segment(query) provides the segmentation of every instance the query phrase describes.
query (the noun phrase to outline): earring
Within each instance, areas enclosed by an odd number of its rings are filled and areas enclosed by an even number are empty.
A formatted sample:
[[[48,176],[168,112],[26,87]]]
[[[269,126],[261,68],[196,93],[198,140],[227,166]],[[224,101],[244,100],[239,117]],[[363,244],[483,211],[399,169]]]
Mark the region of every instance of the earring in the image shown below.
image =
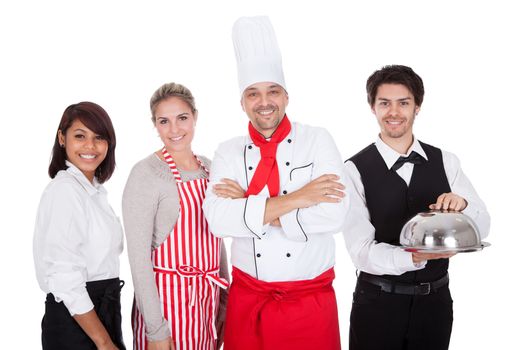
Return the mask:
[[[60,147],[63,148],[65,147],[64,144],[60,144]]]

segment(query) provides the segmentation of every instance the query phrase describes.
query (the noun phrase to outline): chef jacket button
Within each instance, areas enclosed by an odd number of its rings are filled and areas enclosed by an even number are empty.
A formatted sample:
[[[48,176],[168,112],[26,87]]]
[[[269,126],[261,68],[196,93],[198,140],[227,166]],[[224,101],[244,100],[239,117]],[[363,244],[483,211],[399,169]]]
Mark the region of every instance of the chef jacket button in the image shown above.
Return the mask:
[[[286,256],[289,257],[292,255],[289,253],[287,253]]]
[[[283,192],[283,194],[287,194],[288,193],[285,189]]]
[[[293,141],[290,139],[288,139],[287,142],[290,143]]]
[[[248,148],[251,149],[252,149],[252,145],[249,145]]]
[[[249,165],[248,170],[252,170],[253,168],[254,167],[250,166]]]
[[[262,256],[260,255],[262,254],[258,253],[256,255],[258,258]]]
[[[290,165],[290,162],[287,162],[285,163],[287,167],[288,166]]]

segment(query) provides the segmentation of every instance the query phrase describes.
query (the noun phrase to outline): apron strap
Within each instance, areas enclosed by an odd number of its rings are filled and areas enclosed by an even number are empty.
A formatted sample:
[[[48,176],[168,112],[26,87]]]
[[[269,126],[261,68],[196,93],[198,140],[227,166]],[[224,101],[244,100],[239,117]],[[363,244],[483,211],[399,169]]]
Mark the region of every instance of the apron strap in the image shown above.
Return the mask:
[[[169,167],[174,176],[175,180],[178,184],[183,182],[181,178],[181,176],[178,170],[173,158],[172,157],[164,146],[161,151],[163,156]],[[209,171],[208,170],[202,161],[194,154],[194,156],[196,160],[200,166],[206,173],[208,175],[209,175]]]

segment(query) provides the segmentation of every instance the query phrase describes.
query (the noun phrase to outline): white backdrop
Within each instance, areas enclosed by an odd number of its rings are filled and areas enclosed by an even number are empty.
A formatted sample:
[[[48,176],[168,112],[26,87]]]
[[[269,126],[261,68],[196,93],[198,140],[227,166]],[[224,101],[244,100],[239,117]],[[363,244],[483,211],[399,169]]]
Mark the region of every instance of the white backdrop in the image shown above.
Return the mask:
[[[486,203],[492,216],[491,247],[482,252],[455,256],[452,260],[450,270],[455,317],[451,349],[503,349],[509,338],[511,306],[508,249],[512,244],[507,206],[510,201],[510,116],[511,69],[510,36],[512,26],[503,1],[353,1],[188,1],[30,1],[2,2],[0,6],[0,100],[2,168],[1,175],[0,245],[2,306],[0,320],[3,348],[7,340],[17,349],[40,349],[40,323],[44,308],[44,296],[37,285],[32,259],[32,235],[36,210],[41,193],[48,181],[47,168],[56,127],[66,106],[83,100],[93,101],[103,106],[112,118],[118,136],[117,169],[107,186],[111,205],[120,216],[123,185],[134,163],[161,146],[150,120],[149,97],[161,83],[175,81],[187,85],[196,96],[200,116],[194,146],[195,153],[212,157],[218,142],[246,132],[247,119],[240,108],[231,33],[231,25],[239,16],[267,14],[272,19],[281,47],[290,100],[288,114],[292,120],[327,127],[334,137],[345,160],[375,139],[379,128],[365,101],[365,81],[373,71],[387,64],[408,64],[423,77],[426,88],[425,102],[415,125],[416,135],[422,140],[456,153],[461,160],[463,168]],[[339,234],[337,252],[336,283],[343,347],[347,350],[351,296],[355,281],[355,272]],[[126,254],[122,254],[122,276],[127,282],[123,292],[124,335],[127,344],[131,344],[130,312],[133,289]]]

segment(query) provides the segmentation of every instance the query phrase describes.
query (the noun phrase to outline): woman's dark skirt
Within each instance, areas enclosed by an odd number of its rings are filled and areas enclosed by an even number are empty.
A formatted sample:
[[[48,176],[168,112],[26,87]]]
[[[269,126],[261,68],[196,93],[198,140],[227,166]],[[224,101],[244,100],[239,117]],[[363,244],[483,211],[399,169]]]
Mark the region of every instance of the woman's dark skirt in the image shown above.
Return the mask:
[[[96,346],[70,314],[63,302],[56,302],[53,294],[49,293],[46,299],[45,314],[42,321],[42,346],[43,350],[64,350],[68,349],[77,350],[91,350],[96,349]],[[124,282],[118,278],[85,283],[89,295],[94,305],[94,309],[115,345],[121,350],[126,349],[122,339],[120,292]]]

